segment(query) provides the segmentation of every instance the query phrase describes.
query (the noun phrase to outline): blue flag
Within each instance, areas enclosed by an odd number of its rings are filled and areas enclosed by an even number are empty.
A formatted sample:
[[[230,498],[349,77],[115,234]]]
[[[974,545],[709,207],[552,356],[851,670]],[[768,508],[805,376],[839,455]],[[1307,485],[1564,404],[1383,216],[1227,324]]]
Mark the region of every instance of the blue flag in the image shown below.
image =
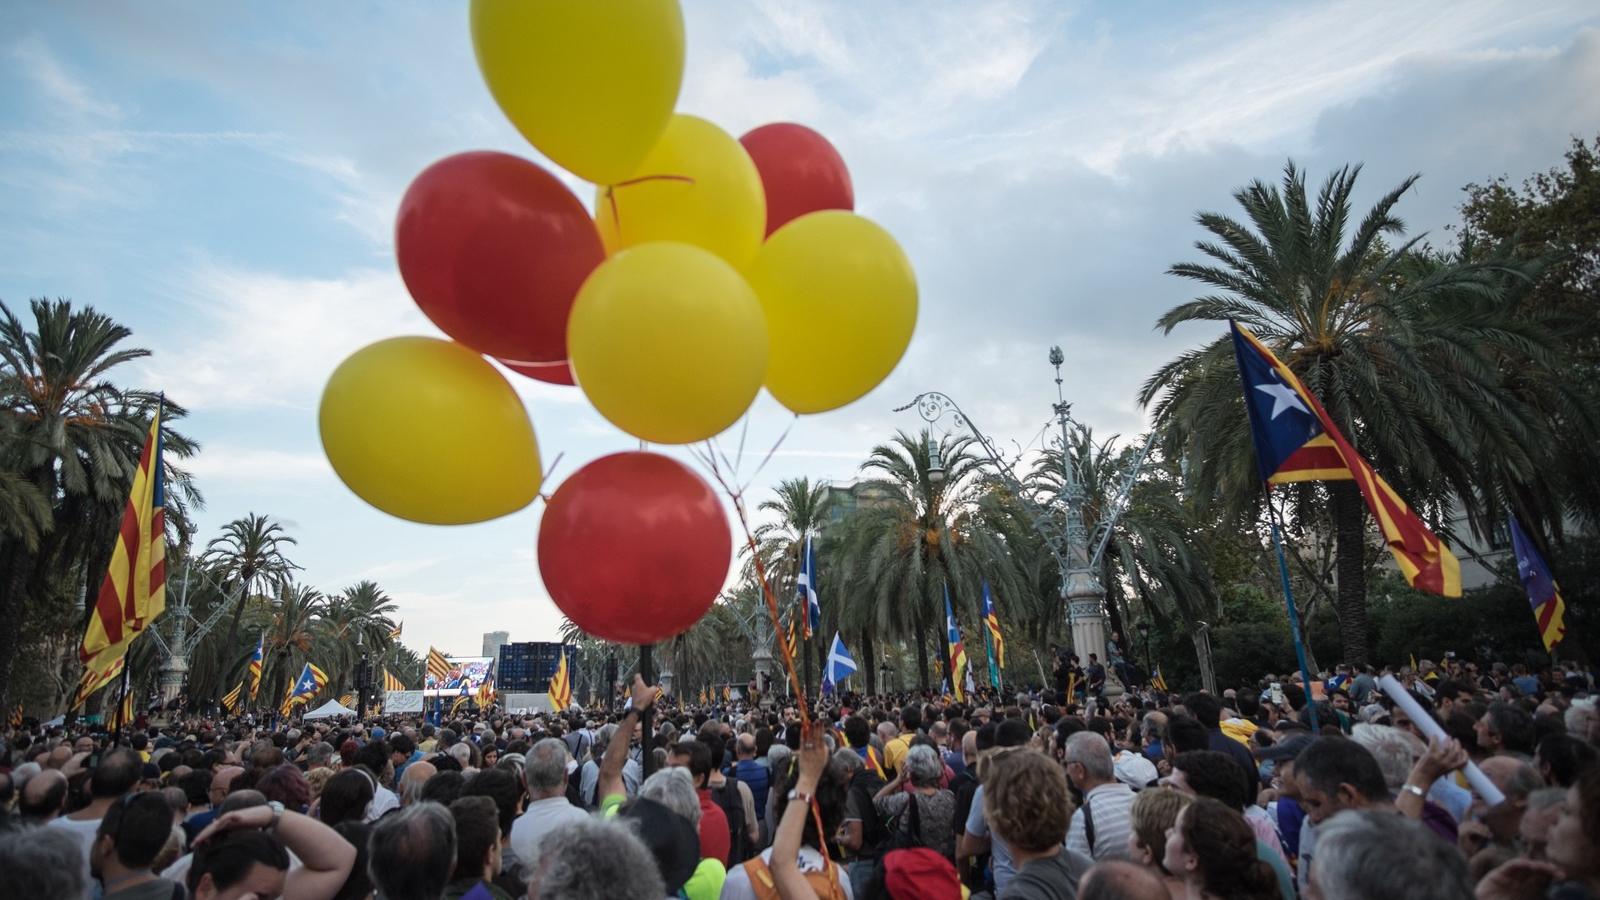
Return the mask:
[[[1564,619],[1565,604],[1558,587],[1543,559],[1515,517],[1507,517],[1520,579],[1525,587],[1541,638],[1548,653],[1563,639],[1565,630]]]
[[[825,668],[825,683],[830,684],[836,687],[857,671],[858,667],[843,642],[840,634],[836,632],[829,651]]]
[[[798,594],[805,604],[806,609],[804,633],[804,638],[809,640],[820,626],[821,613],[817,589],[816,562],[811,537],[807,535],[803,557],[797,583]]]

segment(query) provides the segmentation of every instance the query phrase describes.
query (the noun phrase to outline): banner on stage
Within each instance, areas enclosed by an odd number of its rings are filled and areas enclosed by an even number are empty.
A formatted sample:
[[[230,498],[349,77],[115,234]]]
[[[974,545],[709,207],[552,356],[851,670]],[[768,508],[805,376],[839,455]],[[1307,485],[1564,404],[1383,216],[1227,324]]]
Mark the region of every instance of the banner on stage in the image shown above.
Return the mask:
[[[423,691],[386,691],[383,711],[387,714],[402,713],[421,713],[423,709]]]

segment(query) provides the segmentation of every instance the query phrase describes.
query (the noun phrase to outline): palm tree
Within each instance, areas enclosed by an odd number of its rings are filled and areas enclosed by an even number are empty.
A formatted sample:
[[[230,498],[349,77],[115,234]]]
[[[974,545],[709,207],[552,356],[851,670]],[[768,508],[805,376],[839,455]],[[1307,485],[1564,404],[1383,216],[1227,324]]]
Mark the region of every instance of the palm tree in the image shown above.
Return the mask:
[[[107,566],[126,497],[151,418],[160,400],[156,394],[121,388],[108,377],[118,365],[148,356],[148,350],[121,346],[132,331],[88,307],[74,309],[68,301],[31,300],[32,330],[4,304],[0,306],[0,467],[11,486],[3,492],[35,526],[30,529],[17,520],[0,529],[0,620],[17,625],[0,630],[0,704],[11,682],[12,666],[25,642],[53,637],[32,632],[32,622],[58,619],[53,615],[22,616],[27,597],[63,599],[88,615]],[[167,403],[163,422],[167,514],[174,523],[184,521],[186,505],[202,502],[186,474],[173,463],[196,452],[198,446],[170,427],[185,414],[181,407]],[[47,524],[36,519],[41,501],[52,511]]]
[[[775,497],[762,501],[758,506],[758,511],[775,515],[777,519],[758,526],[754,533],[763,564],[771,577],[787,571],[788,578],[773,582],[781,597],[793,597],[807,538],[816,538],[826,522],[828,487],[824,482],[813,483],[804,477],[796,479],[786,479],[778,484]],[[813,658],[821,639],[814,637],[802,655],[804,661],[802,677],[809,690]]]
[[[277,704],[287,692],[289,685],[315,646],[318,629],[316,619],[322,607],[323,597],[317,590],[301,584],[287,583],[281,585],[266,614],[266,633],[264,658],[263,684],[272,687],[267,700]]]
[[[1527,331],[1501,317],[1469,322],[1446,314],[1446,300],[1463,296],[1493,298],[1506,267],[1496,264],[1451,265],[1416,274],[1405,271],[1419,236],[1390,251],[1383,241],[1405,231],[1392,209],[1417,178],[1410,177],[1380,199],[1350,233],[1351,196],[1360,167],[1342,167],[1324,182],[1313,205],[1308,199],[1305,175],[1290,162],[1280,188],[1258,181],[1234,194],[1250,224],[1209,212],[1197,220],[1215,238],[1195,245],[1212,263],[1181,263],[1169,270],[1215,291],[1169,310],[1157,321],[1168,333],[1184,322],[1237,320],[1263,339],[1320,399],[1341,430],[1392,485],[1427,515],[1442,486],[1458,497],[1470,493],[1474,447],[1528,445],[1524,417],[1507,413],[1507,397],[1484,348],[1512,344],[1526,351]],[[1191,466],[1190,481],[1235,512],[1259,508],[1261,493],[1229,335],[1223,334],[1203,347],[1185,352],[1150,376],[1139,397],[1166,431],[1166,448]],[[1329,482],[1335,538],[1338,613],[1345,660],[1358,664],[1367,661],[1366,561],[1366,509],[1354,481]],[[1292,496],[1303,505],[1315,492],[1299,491]]]
[[[394,624],[388,614],[396,610],[395,604],[374,581],[364,580],[346,589],[339,595],[324,598],[319,607],[319,634],[325,646],[325,659],[333,671],[335,696],[344,693],[348,677],[354,673],[363,656],[375,660],[392,642],[391,634]]]
[[[223,583],[233,585],[237,591],[237,605],[224,638],[224,645],[231,647],[236,641],[246,602],[257,587],[278,588],[287,583],[293,570],[298,568],[285,556],[284,545],[295,545],[297,541],[285,532],[282,526],[265,515],[252,513],[226,524],[221,535],[208,543],[201,561],[211,568]]]

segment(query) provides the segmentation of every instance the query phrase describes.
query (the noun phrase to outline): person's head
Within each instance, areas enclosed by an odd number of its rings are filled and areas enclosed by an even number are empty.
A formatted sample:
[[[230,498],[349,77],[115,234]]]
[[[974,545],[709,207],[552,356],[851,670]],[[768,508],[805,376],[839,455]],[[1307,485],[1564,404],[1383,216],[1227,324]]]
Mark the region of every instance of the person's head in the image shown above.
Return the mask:
[[[216,835],[196,849],[185,881],[193,900],[229,900],[242,897],[279,896],[283,890],[290,862],[286,849],[276,837],[263,831],[245,829],[226,832]]]
[[[1487,825],[1497,843],[1508,846],[1517,836],[1528,796],[1545,785],[1537,770],[1531,765],[1509,756],[1496,756],[1485,760],[1479,767],[1504,795],[1503,802],[1489,807],[1476,797],[1471,811]]]
[[[1075,787],[1084,791],[1115,780],[1114,764],[1109,746],[1103,738],[1091,731],[1080,731],[1067,738],[1065,745],[1065,773]]]
[[[915,704],[908,704],[900,710],[898,719],[900,727],[902,733],[916,732],[923,722],[919,706]]]
[[[1208,730],[1214,730],[1219,729],[1222,709],[1222,704],[1214,695],[1203,692],[1197,692],[1187,695],[1184,699],[1183,704],[1188,714],[1196,719]]]
[[[143,762],[139,754],[129,749],[124,748],[106,752],[90,777],[90,795],[97,800],[119,798],[136,787],[142,776]]]
[[[1167,723],[1164,749],[1169,754],[1208,749],[1210,742],[1209,733],[1201,722],[1192,716],[1179,714],[1170,717]]]
[[[567,776],[568,751],[564,741],[552,737],[538,740],[528,752],[525,763],[524,774],[530,794],[536,799],[546,799],[564,794]]]
[[[38,822],[46,821],[60,815],[68,793],[69,781],[59,770],[46,768],[29,778],[20,791],[18,801],[18,811],[26,819]]]
[[[914,788],[935,788],[939,786],[944,768],[938,753],[932,746],[918,745],[911,748],[903,762],[907,778]]]
[[[462,796],[448,807],[455,828],[456,859],[452,878],[492,879],[499,872],[501,855],[501,836],[496,805],[490,798],[481,796]]]
[[[1547,784],[1554,787],[1570,787],[1582,772],[1596,765],[1598,754],[1595,747],[1569,734],[1557,733],[1545,736],[1538,744],[1535,755],[1535,765]]]
[[[689,821],[698,829],[702,816],[702,811],[693,779],[688,769],[681,767],[668,767],[652,773],[640,786],[638,796],[655,801]]]
[[[160,792],[145,792],[127,795],[107,809],[98,829],[89,854],[91,872],[101,876],[122,871],[148,870],[165,845],[172,831],[173,817],[171,807]]]
[[[1490,754],[1509,753],[1518,753],[1531,756],[1536,748],[1536,735],[1534,719],[1530,713],[1518,706],[1508,703],[1493,703],[1476,723],[1475,730],[1479,747]]]
[[[1550,787],[1538,790],[1529,795],[1525,812],[1521,820],[1518,836],[1524,855],[1531,859],[1546,860],[1549,834],[1559,815],[1567,797],[1568,788]]]
[[[465,783],[461,796],[481,796],[489,798],[495,805],[502,839],[508,839],[515,820],[522,810],[523,791],[521,783],[515,774],[508,770],[495,768],[480,771]]]
[[[310,801],[310,786],[303,773],[295,765],[285,764],[269,771],[258,780],[256,786],[269,800],[283,803],[288,810],[304,813]]]
[[[539,858],[533,866],[527,894],[528,900],[658,900],[665,895],[665,887],[654,856],[628,825],[615,820],[589,819],[566,826],[549,834],[541,841]]]
[[[422,802],[382,817],[373,825],[369,846],[369,874],[379,893],[388,900],[434,900],[441,896],[457,862],[454,818],[446,807],[434,803]]]
[[[738,735],[736,746],[736,756],[738,760],[754,760],[757,752],[757,744],[754,735],[747,733]]]
[[[1042,852],[1064,841],[1070,818],[1070,796],[1061,767],[1044,754],[1028,750],[1014,750],[990,757],[984,779],[984,797],[985,813],[996,833],[1012,847],[1031,853]]]
[[[673,745],[668,754],[668,766],[687,768],[698,788],[706,786],[712,769],[712,754],[710,748],[705,742],[697,740],[684,740]]]
[[[1473,895],[1473,885],[1464,856],[1454,847],[1442,841],[1418,821],[1389,812],[1348,810],[1332,817],[1317,829],[1316,852],[1310,869],[1311,897],[1323,900],[1452,900]]]
[[[1358,809],[1389,802],[1390,798],[1383,774],[1373,756],[1358,744],[1346,738],[1327,736],[1314,740],[1295,759],[1294,774],[1299,790],[1301,804],[1312,822],[1318,824],[1334,814],[1347,809]]]
[[[76,836],[61,827],[22,828],[6,834],[0,842],[0,884],[4,884],[8,896],[50,898],[83,896],[87,893],[82,864],[83,854],[82,844]]]
[[[1413,764],[1426,750],[1426,745],[1413,734],[1391,726],[1363,723],[1352,726],[1351,739],[1367,750],[1377,762],[1388,790],[1392,794],[1399,792],[1407,781]]]
[[[1164,854],[1164,866],[1172,874],[1214,896],[1239,899],[1278,897],[1277,879],[1268,865],[1257,857],[1255,834],[1240,812],[1212,798],[1200,797],[1181,810],[1168,834]]]
[[[868,745],[871,735],[871,729],[867,720],[859,715],[853,715],[846,718],[843,724],[844,734],[851,748],[861,748]]]
[[[367,772],[355,769],[348,769],[332,776],[324,787],[319,799],[318,818],[330,827],[345,821],[359,821],[365,818],[369,806],[375,794],[375,785],[372,776]]]
[[[401,776],[397,789],[402,805],[409,805],[420,800],[423,786],[437,773],[436,767],[425,761],[418,761],[407,766]]]
[[[1079,900],[1167,900],[1169,893],[1161,878],[1153,870],[1122,860],[1108,859],[1092,865],[1083,876],[1076,895]]]
[[[1243,769],[1233,758],[1219,751],[1204,750],[1183,752],[1174,757],[1172,763],[1173,769],[1168,783],[1177,790],[1197,796],[1211,797],[1234,809],[1241,809],[1251,800],[1246,790]]]
[[[1129,850],[1134,860],[1163,874],[1171,874],[1165,869],[1164,860],[1167,830],[1172,827],[1178,815],[1193,799],[1192,795],[1169,787],[1155,787],[1138,792],[1130,808]]]

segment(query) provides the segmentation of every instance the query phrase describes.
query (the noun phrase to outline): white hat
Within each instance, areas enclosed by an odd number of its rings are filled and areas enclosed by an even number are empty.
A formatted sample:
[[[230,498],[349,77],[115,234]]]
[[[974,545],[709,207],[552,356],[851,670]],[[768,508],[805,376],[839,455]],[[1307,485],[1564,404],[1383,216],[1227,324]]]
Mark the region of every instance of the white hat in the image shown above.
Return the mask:
[[[1159,775],[1155,765],[1140,753],[1125,751],[1116,756],[1114,763],[1114,771],[1117,779],[1137,792],[1158,779]]]

